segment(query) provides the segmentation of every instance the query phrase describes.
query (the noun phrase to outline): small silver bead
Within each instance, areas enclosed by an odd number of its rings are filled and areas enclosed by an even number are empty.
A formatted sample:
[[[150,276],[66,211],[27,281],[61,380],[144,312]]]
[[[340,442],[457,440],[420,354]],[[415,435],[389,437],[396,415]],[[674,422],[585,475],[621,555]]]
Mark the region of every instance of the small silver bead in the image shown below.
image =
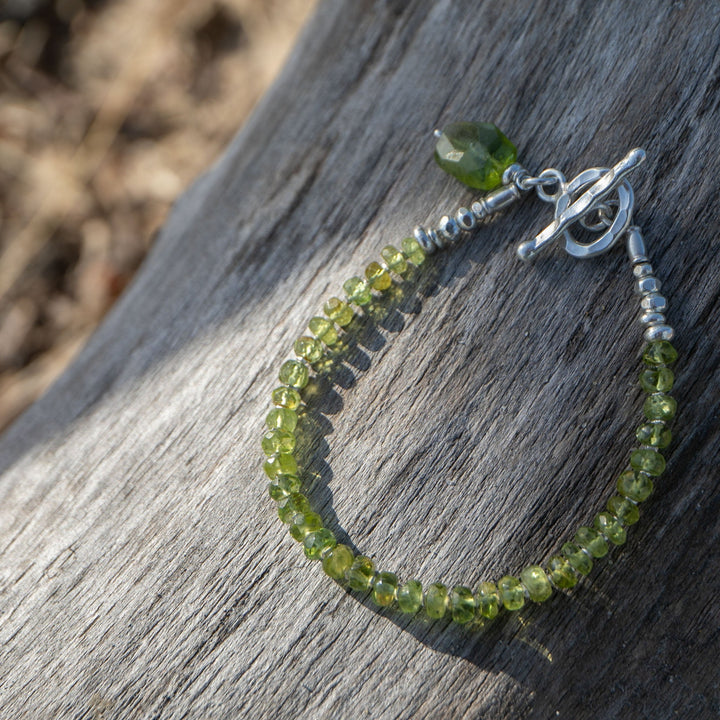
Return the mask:
[[[460,234],[460,228],[455,218],[446,215],[441,218],[438,229],[441,236],[451,242],[456,241]]]
[[[446,245],[445,241],[442,235],[438,234],[438,232],[434,229],[430,229],[427,233],[430,240],[435,246],[436,249],[443,249]]]
[[[478,221],[481,221],[487,217],[489,213],[487,206],[483,198],[472,203],[471,208],[472,213]]]
[[[639,319],[640,323],[646,325],[654,325],[665,324],[666,318],[664,314],[657,312],[646,312],[641,315]]]
[[[643,337],[648,342],[652,342],[660,340],[672,340],[674,336],[674,331],[672,327],[662,324],[664,325],[654,325],[647,328],[644,332]]]
[[[643,238],[640,229],[636,226],[630,226],[627,231],[627,249],[630,262],[634,264],[641,262],[647,262],[648,258]]]
[[[636,292],[642,295],[645,295],[659,292],[661,288],[661,282],[656,278],[652,276],[648,276],[638,280],[636,286]]]
[[[456,220],[460,228],[465,231],[470,231],[476,226],[476,219],[472,211],[464,207],[460,207],[456,214]]]
[[[650,276],[653,274],[653,268],[651,264],[643,262],[645,263],[636,264],[633,268],[633,275],[638,279]]]
[[[642,297],[640,304],[643,310],[654,312],[665,312],[669,306],[667,300],[663,295],[656,293],[651,293]]]
[[[428,235],[428,234],[423,226],[416,226],[413,231],[414,236],[422,248],[427,254],[431,254],[435,252],[437,248]]]

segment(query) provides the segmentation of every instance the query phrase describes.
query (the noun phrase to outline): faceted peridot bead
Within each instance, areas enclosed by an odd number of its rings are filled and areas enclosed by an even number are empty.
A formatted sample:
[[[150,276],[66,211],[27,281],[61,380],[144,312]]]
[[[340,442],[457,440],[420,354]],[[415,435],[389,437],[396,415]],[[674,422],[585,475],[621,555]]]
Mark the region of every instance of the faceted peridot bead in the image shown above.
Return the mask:
[[[390,270],[401,276],[407,272],[407,262],[404,256],[398,249],[391,245],[386,245],[381,252],[381,256]]]
[[[281,453],[268,458],[263,467],[265,472],[270,479],[274,479],[279,474],[296,475],[298,470],[297,463],[294,457],[291,453]]]
[[[548,562],[548,566],[547,571],[551,581],[558,589],[568,589],[573,587],[577,584],[578,578],[572,566],[568,560],[561,556],[552,556]]]
[[[280,368],[279,377],[281,382],[297,389],[301,389],[306,386],[309,378],[308,368],[303,362],[295,360],[286,360]]]
[[[449,603],[453,621],[459,624],[465,624],[469,622],[474,618],[476,606],[472,591],[468,588],[463,586],[455,586],[451,591]]]
[[[669,341],[656,341],[648,344],[643,354],[643,359],[646,364],[652,366],[665,365],[669,365],[675,362],[677,358],[677,352]]]
[[[621,520],[626,525],[633,525],[639,520],[639,509],[635,503],[626,497],[615,495],[608,500],[607,507],[610,512]]]
[[[543,602],[552,596],[552,588],[548,577],[543,569],[537,565],[525,567],[520,575],[520,580],[527,590],[531,600],[535,602]]]
[[[643,410],[646,417],[650,420],[656,420],[669,421],[675,416],[677,405],[675,399],[668,395],[660,393],[647,396],[643,406]]]
[[[500,604],[499,594],[496,585],[491,582],[481,582],[478,587],[475,597],[475,601],[477,609],[477,613],[482,617],[488,619],[492,619],[496,617],[499,611],[499,602]]]
[[[332,321],[319,316],[315,316],[310,321],[308,325],[309,330],[314,334],[316,338],[320,340],[326,345],[330,347],[334,346],[338,340],[338,333]]]
[[[306,535],[303,540],[304,552],[307,558],[313,560],[317,560],[322,558],[326,552],[335,547],[337,543],[334,534],[329,530],[325,528],[320,528]]]
[[[292,453],[295,447],[296,442],[294,433],[285,430],[276,428],[270,431],[263,436],[261,443],[263,451],[267,456],[271,456],[277,453]]]
[[[369,557],[363,556],[357,556],[354,560],[347,574],[348,586],[353,590],[361,592],[369,590],[375,573],[374,563]]]
[[[561,552],[568,560],[574,569],[584,575],[588,575],[592,569],[592,561],[590,557],[583,549],[572,543],[565,543],[562,547]]]
[[[266,424],[269,429],[278,429],[285,430],[292,433],[296,429],[298,419],[297,415],[294,411],[287,408],[275,408],[268,413],[266,420]]]
[[[448,590],[446,586],[440,583],[434,583],[427,588],[424,599],[426,614],[433,619],[439,619],[444,616],[448,607],[449,599]]]
[[[269,484],[268,491],[271,498],[277,501],[281,501],[300,490],[301,486],[299,478],[293,475],[280,474],[275,478],[274,482]]]
[[[425,253],[416,238],[412,237],[403,238],[401,245],[403,254],[406,260],[419,267],[425,260]]]
[[[620,475],[617,482],[617,489],[619,494],[635,502],[643,502],[649,497],[653,490],[653,485],[652,481],[648,475],[644,473],[627,470]]]
[[[392,280],[388,271],[377,262],[373,261],[366,268],[365,275],[370,286],[375,290],[382,291],[389,289],[392,284]]]
[[[396,599],[396,595],[398,584],[397,576],[393,573],[389,572],[381,572],[376,575],[372,584],[372,597],[374,602],[380,606],[388,606]]]
[[[435,152],[435,158],[438,164],[443,170],[471,188],[487,191],[493,190],[501,185],[503,173],[516,159],[517,155],[515,147],[510,141],[493,123],[457,122],[449,125],[443,130],[437,141]]]
[[[668,392],[672,389],[674,382],[674,376],[673,372],[670,368],[661,366],[647,368],[642,371],[640,375],[640,384],[643,390],[648,393],[663,392]]]
[[[397,594],[397,600],[400,610],[405,613],[412,614],[418,612],[422,606],[423,600],[422,587],[420,582],[416,580],[412,580],[398,588]]]
[[[294,350],[297,356],[312,364],[315,363],[321,359],[323,355],[323,347],[318,339],[307,336],[302,336],[294,342]]]
[[[343,288],[349,301],[361,306],[369,304],[372,300],[372,295],[368,283],[364,280],[358,277],[352,277],[343,284]]]
[[[339,581],[344,580],[347,572],[351,566],[354,558],[352,550],[347,546],[343,544],[338,544],[324,555],[322,562],[322,566],[325,573],[332,578]]]
[[[281,386],[272,391],[272,401],[274,405],[283,408],[294,410],[301,404],[301,398],[299,392],[294,388],[283,386]]]
[[[649,449],[643,448],[632,451],[630,458],[630,466],[637,472],[642,472],[654,477],[661,475],[665,468],[666,464],[662,455],[654,449]]]
[[[597,514],[594,520],[594,527],[606,537],[611,542],[615,545],[621,545],[625,543],[626,539],[626,531],[620,520],[615,516],[608,512],[602,512]]]
[[[354,315],[352,308],[343,301],[336,297],[331,297],[324,305],[324,311],[327,316],[340,327],[345,327],[352,322]]]
[[[298,542],[303,541],[308,534],[313,532],[322,528],[322,521],[320,517],[317,513],[310,511],[297,513],[293,518],[289,528],[290,535]]]
[[[521,609],[525,603],[525,594],[523,586],[518,578],[511,576],[504,576],[497,583],[499,593],[502,603],[507,610],[514,611]]]
[[[639,427],[636,432],[636,438],[640,444],[647,445],[661,449],[668,447],[671,443],[672,437],[671,431],[662,423],[646,423]]]
[[[281,504],[278,508],[278,514],[283,523],[292,523],[297,514],[312,512],[307,498],[299,492],[293,492],[288,499]]]
[[[574,542],[581,547],[585,549],[595,558],[601,558],[608,554],[608,546],[604,537],[595,529],[587,527],[580,527],[577,531],[574,538]]]

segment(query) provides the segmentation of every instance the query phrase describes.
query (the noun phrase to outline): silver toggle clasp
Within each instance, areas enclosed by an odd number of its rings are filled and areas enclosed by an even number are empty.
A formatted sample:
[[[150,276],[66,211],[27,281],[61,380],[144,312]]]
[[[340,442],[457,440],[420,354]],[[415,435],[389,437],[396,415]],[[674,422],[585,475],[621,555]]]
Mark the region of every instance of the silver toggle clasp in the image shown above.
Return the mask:
[[[532,240],[520,244],[517,249],[518,254],[524,261],[534,257],[542,248],[563,235],[565,239],[565,249],[571,255],[578,258],[586,258],[607,251],[630,224],[634,203],[634,194],[631,186],[625,179],[626,175],[645,160],[645,151],[636,147],[612,168],[591,168],[579,174],[569,182],[565,182],[562,174],[556,171],[545,171],[539,177],[555,178],[558,188],[554,194],[540,193],[543,185],[538,185],[539,196],[555,204],[555,219]],[[581,243],[575,240],[568,228],[577,222],[582,222],[586,228],[596,229],[598,225],[603,232],[599,238],[589,243]],[[618,200],[607,202],[616,206],[614,217],[606,223],[598,223],[591,228],[589,224],[591,215],[602,208],[607,209],[605,199],[616,189]]]

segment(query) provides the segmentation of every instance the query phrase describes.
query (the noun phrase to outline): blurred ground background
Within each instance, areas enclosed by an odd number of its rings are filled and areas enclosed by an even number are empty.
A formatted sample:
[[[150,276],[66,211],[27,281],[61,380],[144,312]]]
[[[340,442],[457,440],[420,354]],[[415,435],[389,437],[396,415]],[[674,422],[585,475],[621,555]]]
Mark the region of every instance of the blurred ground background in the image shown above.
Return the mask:
[[[279,70],[315,0],[0,0],[0,431],[7,426],[66,366],[122,291],[142,261],[173,200],[187,184],[217,157]]]

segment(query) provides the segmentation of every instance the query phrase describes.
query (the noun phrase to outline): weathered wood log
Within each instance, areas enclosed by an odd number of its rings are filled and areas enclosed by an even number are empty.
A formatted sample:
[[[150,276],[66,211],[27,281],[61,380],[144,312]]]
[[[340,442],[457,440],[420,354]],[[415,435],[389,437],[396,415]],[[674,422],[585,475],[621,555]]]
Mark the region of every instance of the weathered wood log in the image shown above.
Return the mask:
[[[219,162],[182,197],[137,279],[66,374],[0,440],[0,705],[3,718],[239,718],[508,718],[715,718],[720,712],[718,426],[720,374],[716,316],[720,291],[717,232],[720,7],[716,3],[374,2],[327,0],[308,25],[286,69]],[[430,130],[456,118],[495,120],[519,145],[521,159],[533,171],[553,164],[571,175],[589,166],[612,163],[633,146],[644,145],[649,160],[632,179],[650,254],[667,288],[680,356],[675,394],[680,408],[669,467],[627,540],[574,591],[476,632],[382,611],[331,582],[288,536],[265,492],[258,444],[278,366],[321,303],[388,243],[471,198],[432,164]],[[434,257],[418,286],[375,330],[363,330],[357,354],[318,406],[310,497],[333,531],[405,578],[474,584],[545,558],[603,506],[628,455],[642,400],[636,384],[641,333],[623,249],[580,263],[555,248],[529,265],[520,264],[514,248],[549,222],[548,207],[529,198],[466,243]]]

